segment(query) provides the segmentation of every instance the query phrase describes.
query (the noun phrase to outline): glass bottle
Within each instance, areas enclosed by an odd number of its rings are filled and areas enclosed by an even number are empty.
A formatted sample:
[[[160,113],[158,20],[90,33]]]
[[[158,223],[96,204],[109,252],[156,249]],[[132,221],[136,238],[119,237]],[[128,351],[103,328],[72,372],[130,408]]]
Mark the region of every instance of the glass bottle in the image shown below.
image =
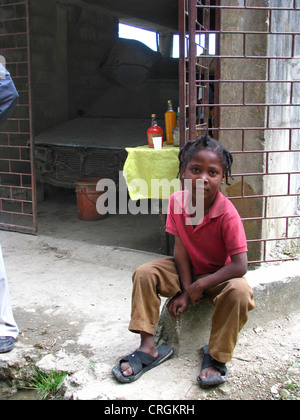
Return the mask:
[[[179,147],[180,145],[180,125],[179,127],[180,122],[180,118],[179,107],[176,116],[177,118],[176,127],[173,128],[173,146],[175,147]]]
[[[156,118],[156,114],[152,114],[151,117],[152,118],[151,125],[148,129],[147,131],[147,135],[148,143],[149,147],[154,147],[153,141],[153,137],[161,137],[162,139],[162,147],[163,145],[163,132],[162,128],[158,126]]]
[[[176,125],[176,113],[173,111],[172,102],[171,100],[168,100],[168,109],[165,114],[165,122],[166,136],[166,140],[167,144],[173,144],[173,132],[172,134],[173,129]]]

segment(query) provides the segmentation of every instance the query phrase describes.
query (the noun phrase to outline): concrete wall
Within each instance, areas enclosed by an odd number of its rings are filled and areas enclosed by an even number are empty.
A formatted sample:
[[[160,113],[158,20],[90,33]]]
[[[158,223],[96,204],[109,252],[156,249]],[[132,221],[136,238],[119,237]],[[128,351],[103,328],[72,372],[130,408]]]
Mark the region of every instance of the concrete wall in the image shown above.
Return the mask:
[[[249,319],[244,328],[247,329],[262,326],[266,323],[298,312],[300,307],[300,287],[299,264],[298,260],[277,265],[270,265],[248,272],[246,276],[248,281],[254,292],[255,305],[255,309],[249,313]],[[165,304],[163,307],[157,330],[156,339],[159,344],[168,343],[174,350],[176,355],[180,357],[184,357],[191,354],[197,354],[202,346],[208,343],[211,330],[211,324],[214,308],[206,299],[202,299],[198,305],[191,305],[175,322],[171,317]]]
[[[283,129],[267,131],[265,137],[265,149],[283,151],[300,149],[300,141],[299,130],[291,130],[286,128],[299,127],[300,115],[300,108],[288,104],[299,104],[300,88],[300,72],[295,72],[294,65],[296,60],[286,59],[270,60],[270,81],[285,81],[289,83],[272,83],[267,86],[266,97],[267,103],[284,104],[289,106],[276,106],[270,107],[269,118],[269,126]],[[273,11],[271,20],[272,30],[275,34],[268,37],[268,57],[294,57],[299,56],[300,48],[300,37],[296,36],[293,41],[293,35],[276,35],[276,32],[297,32],[299,28],[299,14],[279,10]],[[265,179],[264,190],[266,194],[300,194],[300,174],[286,175],[270,176]],[[269,153],[268,166],[270,173],[280,172],[282,173],[299,171],[300,165],[300,152]],[[290,197],[276,197],[268,199],[268,215],[276,217],[300,214],[300,208],[299,197],[288,196]],[[264,236],[276,238],[287,236],[299,236],[299,218],[290,218],[288,222],[288,232],[286,232],[286,219],[266,221],[264,227]],[[277,245],[283,252],[288,252],[293,243],[289,241]],[[268,254],[272,254],[275,243],[270,241],[267,248]],[[276,0],[273,4],[280,6]]]
[[[232,80],[241,80],[246,82],[220,83],[219,92],[219,103],[224,105],[220,111],[220,128],[255,127],[265,127],[265,107],[248,106],[230,107],[226,104],[261,103],[265,103],[267,93],[260,83],[247,83],[247,80],[264,80],[266,76],[266,61],[261,59],[231,58],[222,58],[220,62],[221,76],[221,81]],[[256,36],[251,34],[222,34],[220,41],[220,55],[239,56],[248,55],[266,56],[267,50],[267,35]],[[221,25],[222,31],[232,31],[267,30],[267,12],[263,10],[245,10],[223,9],[221,17]],[[220,132],[219,140],[231,151],[243,151],[243,146],[246,151],[264,149],[264,130],[227,130]],[[235,177],[231,187],[225,187],[224,192],[228,197],[242,196],[244,191],[245,195],[261,195],[263,191],[263,176],[245,176],[243,186],[241,177]],[[241,153],[234,155],[233,173],[259,173],[263,171],[265,166],[264,155],[259,153],[249,155]],[[262,198],[232,199],[242,218],[262,217],[264,205]],[[258,239],[262,237],[262,221],[255,220],[244,222],[246,233],[248,239]],[[261,248],[259,243],[249,244],[249,259],[254,260],[261,258]],[[230,1],[226,0],[225,5],[242,6],[244,2],[234,0]]]
[[[300,192],[300,175],[271,175],[275,173],[286,173],[300,170],[299,152],[288,152],[291,142],[291,150],[299,149],[300,143],[299,130],[290,130],[290,128],[299,126],[300,108],[292,105],[299,103],[300,83],[260,83],[265,80],[297,81],[292,59],[283,59],[279,57],[296,57],[300,51],[300,36],[294,37],[288,33],[298,32],[299,14],[293,12],[276,10],[272,11],[270,23],[267,10],[223,9],[221,17],[221,31],[240,31],[240,34],[222,34],[220,41],[220,55],[243,56],[250,56],[254,58],[221,58],[221,81],[238,80],[234,83],[220,83],[219,102],[224,105],[220,111],[220,126],[230,128],[240,127],[246,130],[230,131],[221,131],[219,140],[231,150],[240,151],[243,146],[245,151],[264,151],[265,153],[235,154],[233,172],[246,174],[244,178],[244,195],[290,195],[285,197],[272,197],[267,199],[260,197],[233,200],[242,217],[272,217],[296,215],[300,212],[298,197],[289,196]],[[286,233],[286,219],[257,220],[244,222],[248,239],[273,238],[289,237],[299,235],[299,218],[290,218],[288,224],[290,229]],[[237,176],[231,187],[225,187],[225,193],[230,197],[243,195],[241,179]],[[266,257],[271,257],[275,247],[282,253],[290,244],[285,240],[281,245],[276,241],[266,242]],[[262,248],[259,243],[248,244],[250,260],[262,258]],[[252,106],[226,107],[226,104],[244,104],[278,104],[278,106]],[[242,7],[245,1],[227,0],[223,4]],[[275,0],[263,3],[274,7],[282,6],[280,1]],[[259,130],[259,127],[279,128],[283,130]],[[257,34],[245,33],[249,31],[262,31],[267,33]],[[270,175],[246,175],[252,173],[266,173]],[[258,83],[247,83],[247,80],[254,80]],[[273,150],[286,152],[266,153]],[[282,106],[282,104],[289,104],[292,98],[291,106]],[[275,32],[287,33],[287,35],[279,35]],[[246,129],[257,126],[257,130]],[[249,5],[256,4],[250,1]]]
[[[87,11],[77,7],[65,6],[51,0],[43,0],[43,8],[40,0],[29,0],[30,12],[30,33],[32,64],[33,126],[35,135],[49,128],[76,116],[78,112],[87,110],[96,98],[107,86],[107,81],[100,75],[99,66],[108,52],[114,40],[118,35],[118,23],[116,18],[106,16],[102,13]]]
[[[44,0],[42,8],[40,0],[29,0],[30,30],[31,66],[32,88],[32,101],[33,123],[34,134],[37,134],[42,130],[67,119],[68,114],[67,101],[67,92],[65,84],[65,59],[66,53],[63,53],[66,42],[66,36],[62,29],[63,19],[66,23],[66,17],[57,12],[57,7],[52,0]],[[55,59],[59,56],[59,60]]]
[[[100,68],[107,58],[114,42],[118,37],[118,19],[106,16],[103,12],[92,12],[76,7],[68,8],[68,37],[69,41],[68,45],[69,89],[69,118],[75,117],[80,110],[87,112],[91,105],[111,84],[100,72]]]

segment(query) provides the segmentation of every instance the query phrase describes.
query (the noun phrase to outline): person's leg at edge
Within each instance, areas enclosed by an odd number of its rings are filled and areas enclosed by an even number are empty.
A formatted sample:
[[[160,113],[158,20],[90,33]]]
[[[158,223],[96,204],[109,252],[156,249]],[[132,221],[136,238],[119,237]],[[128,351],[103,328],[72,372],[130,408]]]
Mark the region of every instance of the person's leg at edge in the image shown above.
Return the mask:
[[[15,341],[19,333],[18,327],[14,319],[10,299],[7,277],[2,254],[1,245],[0,248],[0,353],[3,353],[9,351],[13,348]]]
[[[130,331],[140,334],[140,346],[138,350],[149,354],[157,358],[158,352],[155,343],[155,336],[156,328],[159,318],[161,301],[159,296],[172,297],[181,292],[179,278],[173,258],[163,258],[140,266],[133,274],[133,281],[132,302],[131,319],[129,327]],[[122,374],[127,377],[132,375],[132,370],[128,363],[121,363]]]
[[[239,333],[249,318],[247,313],[255,307],[252,290],[248,284],[246,278],[235,278],[220,284],[206,291],[205,295],[215,306],[212,323],[211,333],[209,343],[209,352],[212,358],[222,363],[228,363],[232,358],[237,341]],[[200,378],[203,379],[212,376],[218,376],[221,374],[215,368],[209,367],[200,372]]]
[[[0,336],[10,336],[16,339],[19,332],[18,327],[14,318],[11,304],[8,283],[7,276],[3,259],[2,250],[0,244]]]

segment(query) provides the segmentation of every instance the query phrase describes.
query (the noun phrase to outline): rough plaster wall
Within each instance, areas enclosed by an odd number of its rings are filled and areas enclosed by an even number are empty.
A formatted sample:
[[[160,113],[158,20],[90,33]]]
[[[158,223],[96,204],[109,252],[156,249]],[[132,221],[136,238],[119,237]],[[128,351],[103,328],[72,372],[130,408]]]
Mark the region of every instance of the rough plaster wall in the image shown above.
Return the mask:
[[[220,83],[219,98],[220,104],[225,104],[220,111],[220,127],[265,127],[265,111],[263,107],[250,106],[234,107],[226,107],[227,104],[248,103],[264,103],[266,92],[261,88],[261,84],[245,83],[244,93],[242,82],[230,83]],[[221,58],[221,80],[265,80],[266,74],[266,61],[259,59]],[[249,31],[254,29],[259,30],[266,30],[266,10],[242,10],[222,9],[221,30]],[[263,171],[265,163],[263,154],[251,154],[251,158],[245,154],[234,154],[233,173],[258,173]],[[243,34],[222,34],[220,42],[220,55],[244,55],[244,50]],[[261,198],[232,200],[242,217],[261,217],[263,213],[263,201]],[[259,55],[265,56],[267,51],[267,37],[248,34],[245,37],[245,53],[252,56]],[[244,135],[245,150],[262,150],[264,146],[264,130],[245,130]],[[242,130],[233,131],[229,130],[220,133],[220,140],[229,150],[236,151],[242,150]],[[261,176],[246,176],[244,180],[245,195],[258,195],[263,193],[263,181]],[[248,239],[258,239],[262,237],[262,224],[260,220],[244,222],[246,233]],[[225,187],[225,193],[230,197],[242,195],[242,183],[240,177],[235,177],[231,187]],[[258,243],[253,244],[249,243],[249,256],[251,260],[260,259],[261,248]],[[243,6],[244,1],[226,0],[226,5]]]
[[[300,45],[300,37],[296,35],[294,45],[292,35],[269,35],[268,40],[268,55],[272,57],[294,57],[299,55]],[[293,97],[293,103],[299,103],[300,84],[282,83],[276,83],[268,85],[267,94],[267,102],[278,104],[289,104]],[[295,106],[270,107],[269,123],[270,127],[298,127],[300,119],[300,108]],[[290,192],[288,187],[289,175],[284,175],[271,177],[265,180],[265,193],[270,194],[297,194],[300,190],[300,174],[290,175]],[[299,171],[300,163],[300,154],[295,152],[289,153],[270,153],[268,163],[270,172],[290,172]],[[268,199],[268,215],[273,216],[299,215],[300,209],[297,197],[288,197],[272,198]],[[294,72],[293,62],[289,59],[270,60],[270,80],[283,80],[296,82],[300,80],[299,73]],[[282,11],[272,11],[272,32],[294,32],[298,30],[299,24],[299,14]],[[266,150],[289,150],[290,136],[289,130],[275,130],[266,132],[265,145]],[[286,219],[270,220],[265,223],[265,233],[267,237],[279,238],[286,235]],[[288,224],[288,233],[290,237],[299,235],[299,218],[290,218]],[[291,139],[291,150],[300,149],[300,139],[299,130],[292,130]],[[277,243],[272,242],[268,243],[268,253],[272,252],[272,250]],[[277,5],[278,1],[273,1],[272,5]],[[290,246],[292,243],[286,243],[285,247]]]
[[[221,80],[268,80],[300,81],[290,59],[276,59],[276,57],[300,57],[300,37],[296,36],[293,44],[292,35],[276,35],[276,32],[297,32],[299,23],[300,13],[276,10],[272,11],[272,22],[268,21],[267,10],[222,10],[222,29],[241,31],[255,30],[268,31],[270,22],[272,26],[272,34],[245,34],[245,55],[273,57],[270,61],[270,72],[268,76],[268,61],[261,59],[225,59],[221,59]],[[291,106],[280,106],[282,104],[289,104],[292,96],[295,104],[299,103],[300,83],[295,83],[293,87],[290,83],[245,84],[245,103],[273,103],[279,106],[270,107],[269,116],[265,107],[244,107],[232,108],[224,106],[221,110],[221,127],[262,127],[266,126],[287,128],[299,126],[300,108]],[[270,174],[274,173],[298,171],[300,166],[299,152],[258,154],[244,155],[235,155],[234,173],[264,172],[267,167]],[[292,130],[290,139],[290,130],[256,130],[254,131],[245,131],[245,150],[289,150],[291,140],[291,150],[300,149],[300,130]],[[259,195],[295,194],[300,192],[300,175],[285,175],[251,176],[245,177],[245,193]],[[299,235],[299,218],[290,218],[286,233],[286,219],[278,219],[244,222],[248,239],[265,238],[280,238],[288,234],[289,237]],[[269,197],[267,204],[267,216],[272,217],[300,214],[299,197]],[[242,217],[259,217],[264,215],[264,204],[262,199],[257,198],[245,200],[236,200],[235,204]],[[243,34],[223,34],[221,40],[221,55],[243,55]],[[220,104],[242,103],[242,83],[220,83]],[[241,131],[228,131],[221,133],[220,140],[232,150],[241,150]],[[232,186],[225,190],[229,196],[241,195],[241,182],[237,178]],[[250,251],[251,257],[259,258],[260,248],[256,243]],[[226,5],[243,6],[244,0],[226,0]],[[274,7],[281,6],[281,0],[270,0],[263,3]],[[267,242],[267,258],[276,245],[275,241]],[[256,3],[249,0],[248,5]],[[290,187],[287,186],[290,176]],[[291,245],[285,241],[285,246]]]

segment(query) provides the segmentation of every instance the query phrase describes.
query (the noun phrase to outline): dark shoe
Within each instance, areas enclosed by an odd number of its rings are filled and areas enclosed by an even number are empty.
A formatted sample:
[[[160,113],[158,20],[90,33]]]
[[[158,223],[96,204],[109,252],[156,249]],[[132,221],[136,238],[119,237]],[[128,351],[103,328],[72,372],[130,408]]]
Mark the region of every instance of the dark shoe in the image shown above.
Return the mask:
[[[5,353],[9,352],[13,349],[15,341],[16,340],[12,337],[0,337],[0,353]]]
[[[112,370],[112,372],[118,381],[122,383],[129,383],[135,381],[147,371],[159,365],[168,359],[173,355],[173,351],[170,347],[166,345],[158,346],[158,356],[154,357],[144,352],[136,351],[120,360],[119,365],[115,366]],[[121,364],[128,361],[133,371],[133,375],[127,377],[123,375],[121,368]]]
[[[228,378],[228,373],[227,368],[225,364],[217,361],[210,356],[208,347],[207,345],[203,347],[203,360],[201,368],[201,371],[209,367],[213,367],[222,374],[220,375],[222,376],[214,376],[201,379],[200,376],[197,379],[201,387],[208,387],[222,384],[226,382]]]

